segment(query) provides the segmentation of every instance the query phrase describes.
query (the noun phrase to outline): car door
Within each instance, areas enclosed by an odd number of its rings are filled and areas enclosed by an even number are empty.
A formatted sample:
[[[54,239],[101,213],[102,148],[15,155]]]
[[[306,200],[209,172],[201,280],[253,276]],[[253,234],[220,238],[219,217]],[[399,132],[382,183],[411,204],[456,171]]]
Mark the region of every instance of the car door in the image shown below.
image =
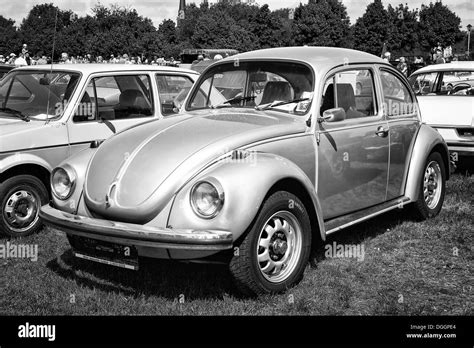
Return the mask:
[[[112,124],[113,128],[118,132],[133,125],[147,121],[159,116],[160,114],[154,104],[154,98],[151,75],[141,72],[125,72],[127,73],[97,74],[91,77],[82,91],[74,110],[74,114],[69,118],[68,123],[69,140],[71,145],[71,154],[83,147],[92,141],[106,139],[114,133],[108,125]]]
[[[410,160],[411,149],[415,139],[416,133],[420,123],[418,114],[418,110],[415,106],[415,98],[405,78],[400,74],[392,69],[382,68],[379,70],[383,99],[383,112],[387,119],[389,131],[390,153],[390,159],[388,183],[387,188],[387,200],[394,199],[403,195],[404,191],[406,174]]]
[[[331,219],[381,203],[385,201],[388,174],[389,146],[388,125],[377,99],[377,92],[374,66],[364,66],[344,67],[329,76],[324,83],[322,99],[320,109],[320,116],[316,132],[316,137],[318,156],[318,183],[317,188],[325,220]],[[320,121],[326,116],[335,110],[340,113],[341,109],[334,108],[342,108],[345,116],[341,121]]]

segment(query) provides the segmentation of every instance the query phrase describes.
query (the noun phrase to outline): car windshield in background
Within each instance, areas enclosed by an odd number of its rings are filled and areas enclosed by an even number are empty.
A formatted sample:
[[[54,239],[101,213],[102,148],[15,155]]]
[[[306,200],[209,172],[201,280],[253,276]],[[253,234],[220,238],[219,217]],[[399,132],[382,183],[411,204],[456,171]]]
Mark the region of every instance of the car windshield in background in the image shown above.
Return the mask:
[[[216,66],[207,71],[194,91],[187,105],[187,110],[228,107],[255,108],[261,110],[269,109],[299,115],[305,114],[309,109],[313,95],[314,81],[311,69],[303,64],[283,62],[256,61],[258,62],[241,62],[237,64],[233,62]]]
[[[0,82],[0,117],[13,117],[17,116],[24,119],[41,120],[60,117],[64,111],[80,77],[79,73],[52,71],[17,71],[5,76]]]

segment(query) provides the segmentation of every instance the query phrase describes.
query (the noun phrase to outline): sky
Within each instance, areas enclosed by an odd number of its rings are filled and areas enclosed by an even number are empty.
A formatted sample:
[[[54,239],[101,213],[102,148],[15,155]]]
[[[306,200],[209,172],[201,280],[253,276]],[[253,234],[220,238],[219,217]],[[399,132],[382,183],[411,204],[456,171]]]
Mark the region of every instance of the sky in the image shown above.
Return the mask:
[[[74,11],[77,15],[82,16],[88,14],[92,14],[90,9],[98,3],[98,0],[24,0],[18,1],[2,0],[2,4],[0,10],[0,14],[7,18],[10,18],[16,21],[16,25],[20,25],[23,18],[26,17],[30,9],[36,4],[49,3],[53,3],[61,9]],[[156,28],[165,19],[169,19],[176,20],[179,4],[179,0],[101,0],[100,3],[107,6],[111,4],[117,4],[120,6],[135,8],[140,15],[151,18]],[[471,0],[444,0],[442,4],[445,4],[461,18],[462,29],[466,31],[466,25],[470,24],[474,25],[474,2]],[[347,9],[350,18],[352,23],[365,12],[366,6],[374,0],[342,0]],[[307,2],[296,0],[256,0],[259,5],[268,4],[271,10],[282,8],[289,8],[298,6],[300,2]],[[386,7],[390,2],[393,6],[400,3],[407,3],[410,9],[420,8],[422,3],[428,5],[430,0],[418,1],[420,0],[406,0],[390,1],[382,0]],[[194,2],[199,4],[202,0],[187,0],[186,4]],[[217,0],[209,0],[210,4]]]

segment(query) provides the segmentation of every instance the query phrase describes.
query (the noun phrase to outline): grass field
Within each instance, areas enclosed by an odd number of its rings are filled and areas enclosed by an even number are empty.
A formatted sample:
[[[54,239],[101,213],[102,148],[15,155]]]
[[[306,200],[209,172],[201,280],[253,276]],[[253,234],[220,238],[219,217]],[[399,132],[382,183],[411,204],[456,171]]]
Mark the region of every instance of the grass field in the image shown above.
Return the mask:
[[[38,260],[9,258],[0,260],[0,314],[5,315],[262,315],[473,315],[474,283],[474,234],[474,175],[458,173],[448,183],[446,199],[441,214],[434,219],[420,223],[410,221],[403,210],[390,213],[331,236],[327,243],[356,244],[364,246],[365,256],[363,262],[353,258],[325,258],[321,253],[315,267],[307,267],[303,281],[285,294],[266,296],[255,299],[243,298],[235,291],[226,267],[218,265],[186,264],[145,259],[139,272],[116,269],[109,266],[78,260],[73,257],[65,236],[45,229],[41,233],[25,238],[8,241],[13,244],[38,244]],[[0,244],[6,244],[8,240],[2,237]]]

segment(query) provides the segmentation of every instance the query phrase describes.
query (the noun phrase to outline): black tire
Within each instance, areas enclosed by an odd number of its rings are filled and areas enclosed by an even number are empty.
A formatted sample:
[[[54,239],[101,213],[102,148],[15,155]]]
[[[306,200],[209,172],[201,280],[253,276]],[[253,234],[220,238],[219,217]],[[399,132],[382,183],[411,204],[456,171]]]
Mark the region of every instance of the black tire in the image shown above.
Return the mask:
[[[39,231],[42,225],[38,215],[40,207],[48,202],[49,196],[46,188],[42,181],[35,177],[30,175],[19,175],[9,178],[0,184],[0,231],[4,234],[11,237],[21,237],[30,235]]]
[[[434,217],[439,214],[440,211],[443,204],[446,188],[446,170],[444,162],[441,155],[437,152],[433,152],[428,157],[423,168],[424,168],[423,174],[419,186],[419,192],[417,201],[412,204],[411,207],[412,214],[415,219],[420,221]],[[436,183],[436,187],[432,186],[428,190],[428,198],[425,198],[426,181],[431,184]],[[429,166],[434,166],[433,170],[437,172],[435,178],[434,173],[429,173]],[[430,196],[433,200],[430,202]]]
[[[295,195],[285,191],[279,191],[272,194],[263,204],[254,222],[238,247],[238,253],[234,253],[229,266],[232,275],[238,289],[243,293],[250,296],[272,293],[278,293],[286,290],[297,283],[302,279],[304,271],[309,259],[311,244],[311,225],[309,216],[303,203]],[[278,274],[277,267],[272,268],[272,266],[287,261],[287,265]],[[259,252],[261,257],[268,254],[268,261],[258,262]],[[272,232],[264,231],[265,226],[269,228]],[[291,224],[293,232],[288,228]],[[263,247],[267,239],[267,246]],[[272,276],[271,271],[277,273]]]

